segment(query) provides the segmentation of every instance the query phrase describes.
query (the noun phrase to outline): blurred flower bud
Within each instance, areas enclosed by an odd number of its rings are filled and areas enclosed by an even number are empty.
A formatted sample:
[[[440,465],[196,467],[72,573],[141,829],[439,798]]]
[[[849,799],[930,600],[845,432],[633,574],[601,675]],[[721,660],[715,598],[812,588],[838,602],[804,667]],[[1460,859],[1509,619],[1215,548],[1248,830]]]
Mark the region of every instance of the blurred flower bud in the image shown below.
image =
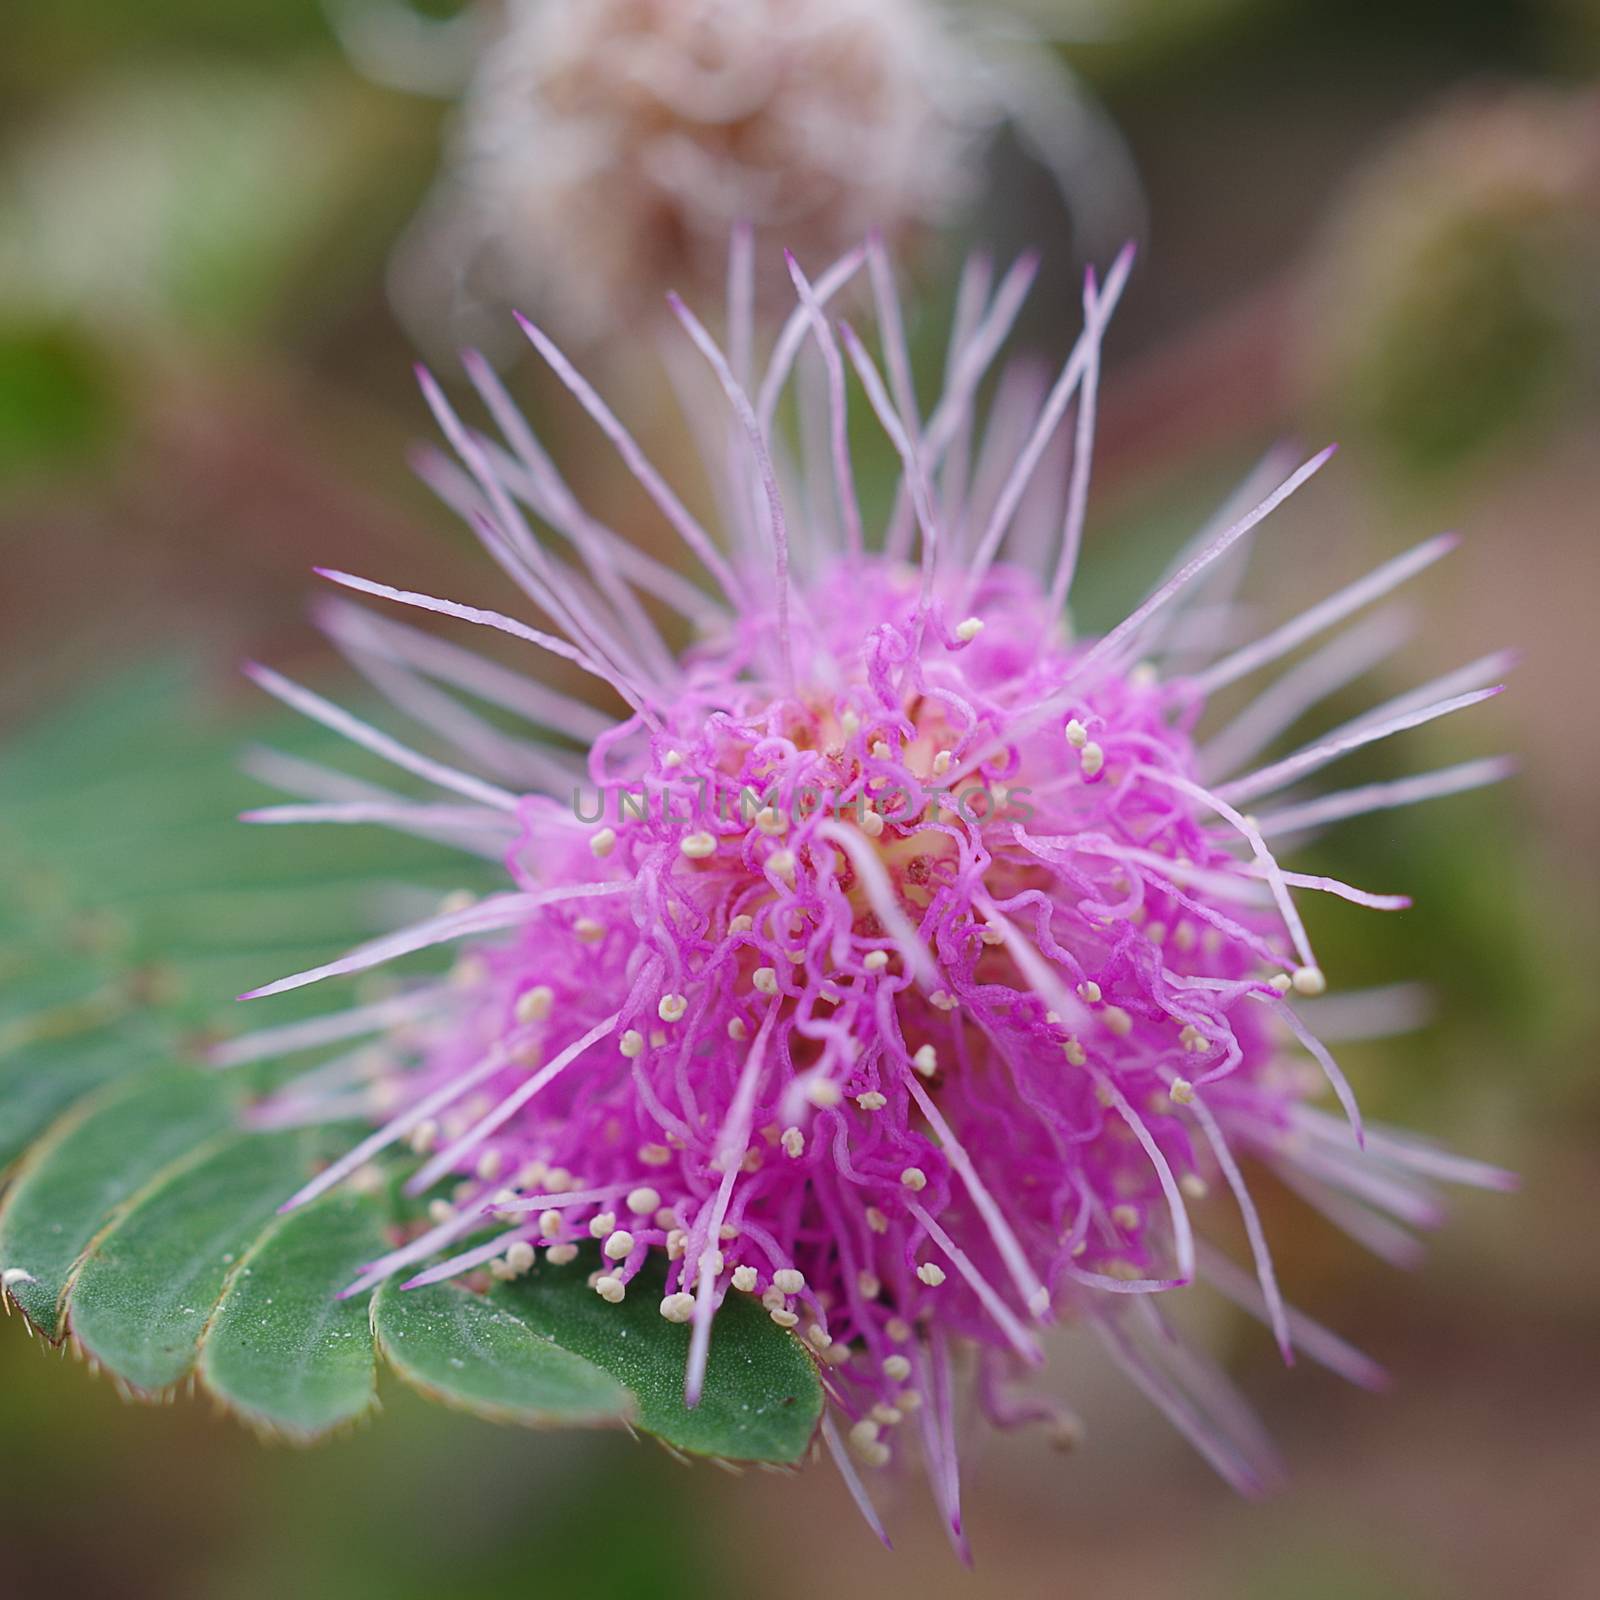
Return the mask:
[[[1312,263],[1299,364],[1310,404],[1385,452],[1395,468],[1408,473],[1443,471],[1536,421],[1600,372],[1600,326],[1592,288],[1600,267],[1600,97],[1543,89],[1515,89],[1458,98],[1391,146],[1354,184],[1336,208]]]
[[[982,137],[1004,114],[988,70],[957,42],[949,14],[928,0],[512,0],[466,91],[446,175],[397,256],[393,286],[398,309],[415,330],[451,344],[486,338],[482,312],[512,304],[539,312],[572,336],[594,336],[656,306],[668,286],[695,298],[719,294],[725,278],[730,227],[747,221],[755,230],[762,302],[790,293],[777,246],[815,263],[838,255],[875,228],[898,246],[952,218],[975,190]]]

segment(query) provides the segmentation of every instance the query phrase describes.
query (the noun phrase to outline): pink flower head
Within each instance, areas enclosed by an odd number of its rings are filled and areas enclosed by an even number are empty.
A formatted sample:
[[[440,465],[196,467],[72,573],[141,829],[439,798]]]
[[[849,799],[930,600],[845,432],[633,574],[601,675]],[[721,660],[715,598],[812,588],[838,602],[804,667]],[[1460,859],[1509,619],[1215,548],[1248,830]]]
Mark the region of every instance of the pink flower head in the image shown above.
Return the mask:
[[[693,1324],[685,1398],[696,1401],[720,1303],[753,1294],[825,1362],[834,1406],[823,1433],[870,1519],[861,1474],[916,1450],[959,1543],[953,1352],[975,1350],[977,1398],[997,1422],[1042,1420],[1070,1438],[1072,1417],[1012,1392],[1054,1318],[1083,1323],[1232,1483],[1255,1492],[1272,1478],[1272,1459],[1218,1373],[1169,1333],[1164,1297],[1202,1279],[1266,1320],[1279,1342],[1371,1384],[1372,1363],[1284,1305],[1239,1160],[1254,1157],[1380,1253],[1400,1254],[1437,1214],[1428,1179],[1501,1184],[1504,1174],[1361,1122],[1320,1032],[1404,1023],[1405,991],[1331,998],[1296,903],[1303,890],[1389,910],[1406,902],[1282,867],[1274,847],[1342,817],[1486,784],[1506,770],[1494,760],[1306,799],[1300,783],[1347,752],[1487,698],[1508,661],[1492,656],[1262,766],[1257,753],[1393,642],[1386,618],[1324,644],[1220,730],[1201,734],[1210,695],[1275,663],[1435,561],[1450,541],[1430,540],[1255,641],[1237,645],[1215,622],[1223,560],[1329,457],[1265,468],[1125,620],[1099,638],[1074,635],[1066,610],[1083,527],[1102,336],[1131,264],[1128,252],[1084,287],[1084,330],[1053,386],[1005,372],[983,428],[974,401],[1034,275],[1025,259],[995,282],[977,260],[962,282],[941,395],[926,411],[915,389],[886,261],[872,245],[812,281],[790,262],[799,302],[756,382],[745,292],[734,282],[728,356],[676,301],[730,426],[697,404],[729,529],[719,542],[695,519],[606,405],[535,326],[526,335],[607,436],[714,585],[709,593],[594,520],[580,505],[484,363],[466,362],[499,438],[474,432],[424,374],[425,393],[458,459],[428,455],[421,470],[543,616],[546,627],[335,572],[337,586],[504,632],[603,681],[628,707],[619,721],[402,623],[337,601],[324,614],[333,637],[415,718],[456,744],[455,766],[422,755],[263,668],[261,685],[417,776],[443,798],[413,799],[325,774],[281,771],[310,801],[252,814],[257,821],[383,822],[505,861],[507,888],[255,992],[289,989],[452,940],[466,947],[453,974],[313,1025],[227,1046],[228,1059],[371,1032],[385,1053],[386,1122],[291,1201],[298,1205],[401,1140],[425,1156],[409,1186],[458,1185],[429,1230],[370,1267],[353,1290],[405,1269],[421,1284],[485,1265],[504,1276],[599,1240],[596,1293],[617,1302],[653,1253],[669,1263],[663,1317]],[[904,468],[882,537],[866,538],[845,438],[850,368]],[[1202,1242],[1191,1207],[1214,1190],[1243,1215],[1253,1274]],[[880,355],[826,315],[828,301],[864,267],[874,293]],[[525,741],[467,710],[441,683],[520,714],[561,739]],[[812,452],[790,452],[773,418],[796,366]],[[698,635],[675,655],[645,612],[646,599]],[[327,1069],[282,1103],[315,1106]],[[1330,1085],[1342,1116],[1312,1103]]]

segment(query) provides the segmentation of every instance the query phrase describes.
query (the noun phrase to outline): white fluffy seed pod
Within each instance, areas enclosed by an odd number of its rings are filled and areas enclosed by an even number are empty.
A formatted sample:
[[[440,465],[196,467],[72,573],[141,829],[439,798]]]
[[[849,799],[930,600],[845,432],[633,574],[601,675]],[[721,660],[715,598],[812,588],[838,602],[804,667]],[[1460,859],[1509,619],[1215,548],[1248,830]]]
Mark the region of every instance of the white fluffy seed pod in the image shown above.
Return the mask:
[[[657,305],[666,286],[693,296],[718,291],[725,278],[729,229],[743,221],[755,228],[757,260],[770,269],[782,245],[809,261],[831,259],[875,228],[894,243],[951,219],[974,189],[983,136],[1003,112],[934,0],[510,0],[502,33],[488,45],[462,103],[454,150],[439,189],[398,259],[395,288],[403,314],[437,331],[440,307],[455,314],[509,303],[535,310],[571,335],[597,334]],[[758,290],[787,293],[780,266]]]

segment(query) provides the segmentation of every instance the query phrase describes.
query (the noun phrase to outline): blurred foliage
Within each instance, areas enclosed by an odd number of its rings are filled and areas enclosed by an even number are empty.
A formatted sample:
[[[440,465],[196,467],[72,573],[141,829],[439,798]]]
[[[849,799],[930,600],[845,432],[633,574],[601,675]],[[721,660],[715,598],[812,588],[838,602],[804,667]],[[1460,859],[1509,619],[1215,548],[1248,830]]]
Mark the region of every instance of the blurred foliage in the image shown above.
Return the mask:
[[[444,1412],[391,1384],[382,1418],[310,1452],[275,1450],[193,1404],[158,1410],[123,1405],[106,1382],[93,1383],[75,1363],[49,1361],[16,1339],[0,1396],[0,1426],[11,1441],[34,1441],[25,1469],[8,1474],[0,1515],[10,1593],[63,1591],[151,1600],[432,1600],[455,1595],[555,1595],[597,1600],[717,1600],[734,1592],[692,1510],[701,1477],[623,1435],[551,1435],[496,1428]]]
[[[0,478],[26,476],[32,483],[117,465],[108,449],[134,424],[158,415],[173,386],[223,382],[245,393],[363,316],[377,294],[389,246],[426,183],[434,152],[437,111],[365,83],[340,62],[318,24],[315,54],[291,53],[278,63],[193,47],[141,61],[96,57],[86,77],[68,77],[56,98],[16,97],[13,124],[0,127]]]
[[[308,271],[321,241],[337,228],[343,252],[371,233],[360,212],[371,205],[380,162],[393,154],[395,131],[387,101],[322,68],[279,71],[212,62],[168,66],[98,81],[36,119],[0,162],[0,304],[14,315],[72,317],[109,343],[143,348],[174,337],[247,336],[277,311],[298,274]]]
[[[64,84],[75,85],[106,62],[127,63],[130,57],[152,58],[175,51],[200,50],[267,63],[316,49],[327,53],[330,43],[322,0],[231,0],[224,6],[209,0],[148,0],[147,4],[130,5],[121,0],[61,0],[58,4],[24,7],[7,17],[8,48],[0,65],[0,82],[8,89],[8,102],[44,97]]]
[[[1414,1036],[1362,1046],[1357,1078],[1365,1109],[1374,1117],[1434,1129],[1452,1120],[1442,1107],[1485,1094],[1503,1109],[1520,1096],[1524,1104],[1577,1105],[1593,1091],[1583,1041],[1596,1020],[1576,955],[1580,930],[1562,917],[1560,888],[1539,852],[1515,842],[1516,797],[1497,793],[1454,797],[1402,813],[1384,813],[1352,822],[1294,857],[1297,870],[1338,874],[1365,887],[1409,894],[1415,904],[1403,914],[1372,913],[1340,903],[1317,907],[1313,924],[1323,962],[1347,986],[1419,981],[1432,995],[1434,1019]],[[1380,776],[1399,776],[1394,762]]]
[[[114,378],[100,349],[69,321],[0,316],[0,483],[9,478],[46,476],[94,457],[114,436],[121,408]]]

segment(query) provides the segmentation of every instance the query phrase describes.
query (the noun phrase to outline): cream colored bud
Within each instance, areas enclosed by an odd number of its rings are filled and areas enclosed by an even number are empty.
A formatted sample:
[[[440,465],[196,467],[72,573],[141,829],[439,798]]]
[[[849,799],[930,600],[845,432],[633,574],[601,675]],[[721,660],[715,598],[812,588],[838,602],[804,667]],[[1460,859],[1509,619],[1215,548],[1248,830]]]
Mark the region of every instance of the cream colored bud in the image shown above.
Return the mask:
[[[665,1320],[678,1324],[687,1323],[692,1319],[695,1305],[694,1297],[686,1292],[679,1291],[664,1297],[660,1304],[660,1313]]]
[[[544,1020],[551,1014],[554,1000],[553,990],[547,985],[538,985],[523,992],[515,1004],[515,1015],[518,1022],[526,1024]]]

